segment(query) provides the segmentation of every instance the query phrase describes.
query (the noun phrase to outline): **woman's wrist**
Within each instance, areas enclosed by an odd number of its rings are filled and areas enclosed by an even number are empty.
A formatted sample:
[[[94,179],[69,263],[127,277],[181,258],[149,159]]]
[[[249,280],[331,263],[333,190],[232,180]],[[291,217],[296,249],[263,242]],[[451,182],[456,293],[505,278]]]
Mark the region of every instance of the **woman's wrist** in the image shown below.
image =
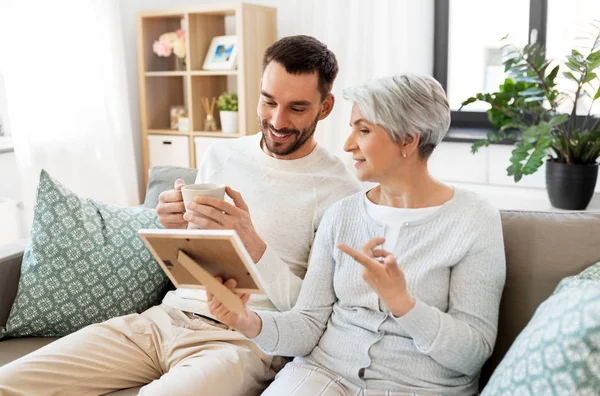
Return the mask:
[[[260,317],[257,313],[253,311],[248,311],[248,320],[247,325],[242,333],[245,336],[250,339],[256,338],[260,333],[262,329],[262,321]]]
[[[390,311],[395,317],[399,317],[403,316],[409,312],[415,307],[416,301],[410,294],[407,293],[400,298],[399,298],[396,304],[394,304],[394,307],[390,307]]]

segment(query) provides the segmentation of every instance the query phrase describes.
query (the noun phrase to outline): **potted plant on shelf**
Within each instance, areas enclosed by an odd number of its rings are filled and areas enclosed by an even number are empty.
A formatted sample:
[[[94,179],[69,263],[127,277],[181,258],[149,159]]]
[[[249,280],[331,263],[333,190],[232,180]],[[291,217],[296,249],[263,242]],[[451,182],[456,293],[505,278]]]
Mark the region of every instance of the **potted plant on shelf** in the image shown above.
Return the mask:
[[[217,103],[217,107],[219,111],[222,132],[228,134],[238,134],[238,95],[235,93],[231,93],[225,92],[219,96]]]
[[[158,40],[153,42],[153,52],[160,57],[168,57],[174,54],[175,56],[175,70],[180,71],[186,70],[186,37],[185,30],[181,29],[176,30],[178,31],[165,33],[160,36]]]
[[[494,128],[485,139],[472,144],[473,154],[481,147],[509,138],[517,139],[507,172],[517,183],[523,176],[535,173],[546,158],[546,187],[552,205],[558,208],[582,210],[586,208],[592,198],[598,174],[597,160],[600,155],[600,118],[591,114],[592,104],[600,97],[599,80],[597,73],[600,66],[600,28],[595,26],[597,33],[585,39],[590,42],[582,52],[574,48],[562,64],[555,65],[552,60],[546,60],[544,48],[536,44],[528,45],[521,49],[511,47],[504,64],[508,77],[495,93],[479,93],[463,102],[461,108],[476,101],[485,102],[491,106],[487,113],[489,119]],[[575,87],[572,92],[559,91],[555,79],[560,74]],[[584,97],[589,101],[590,111],[578,120],[577,109]]]

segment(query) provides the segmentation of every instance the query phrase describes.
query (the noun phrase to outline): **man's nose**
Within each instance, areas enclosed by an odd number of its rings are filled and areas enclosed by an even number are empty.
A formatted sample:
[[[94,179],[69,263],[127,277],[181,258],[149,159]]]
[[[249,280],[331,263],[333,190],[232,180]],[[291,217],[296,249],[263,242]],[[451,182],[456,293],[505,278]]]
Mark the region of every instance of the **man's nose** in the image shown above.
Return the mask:
[[[289,121],[286,114],[286,111],[280,108],[276,108],[278,109],[275,109],[271,119],[271,125],[276,129],[280,129],[284,128],[288,126],[288,121]]]

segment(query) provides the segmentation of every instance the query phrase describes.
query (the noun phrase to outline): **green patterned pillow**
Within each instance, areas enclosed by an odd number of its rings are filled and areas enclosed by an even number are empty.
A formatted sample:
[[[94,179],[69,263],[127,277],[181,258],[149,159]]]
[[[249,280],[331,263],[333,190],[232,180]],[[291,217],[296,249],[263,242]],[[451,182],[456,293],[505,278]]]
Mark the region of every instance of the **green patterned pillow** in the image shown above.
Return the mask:
[[[38,188],[30,243],[24,255],[17,295],[5,328],[0,328],[0,337],[41,336],[63,336],[90,324],[99,322],[118,316],[142,311],[160,302],[168,283],[166,277],[137,234],[138,229],[160,227],[155,210],[138,207],[125,208],[104,204],[93,200],[80,198],[50,177],[46,172],[42,171]]]
[[[493,374],[481,395],[508,395],[600,395],[600,261],[578,275],[563,279],[549,298],[539,306],[530,322],[519,335]]]

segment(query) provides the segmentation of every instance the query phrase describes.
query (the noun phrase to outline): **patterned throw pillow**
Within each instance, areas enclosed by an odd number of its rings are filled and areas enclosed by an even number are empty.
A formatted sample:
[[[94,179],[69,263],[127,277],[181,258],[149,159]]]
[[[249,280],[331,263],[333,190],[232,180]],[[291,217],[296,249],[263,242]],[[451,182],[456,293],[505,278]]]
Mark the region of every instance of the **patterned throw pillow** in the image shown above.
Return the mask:
[[[5,328],[0,328],[0,337],[41,336],[63,336],[90,324],[99,322],[118,316],[142,311],[160,302],[168,283],[166,277],[137,234],[138,229],[160,227],[155,210],[135,207],[126,208],[108,205],[88,199],[80,198],[50,177],[46,172],[42,171],[37,193],[36,204],[30,243],[24,255],[17,295]]]
[[[493,374],[481,395],[505,395],[600,395],[600,261],[578,275],[563,279],[554,292],[536,311],[533,317],[517,338]]]

